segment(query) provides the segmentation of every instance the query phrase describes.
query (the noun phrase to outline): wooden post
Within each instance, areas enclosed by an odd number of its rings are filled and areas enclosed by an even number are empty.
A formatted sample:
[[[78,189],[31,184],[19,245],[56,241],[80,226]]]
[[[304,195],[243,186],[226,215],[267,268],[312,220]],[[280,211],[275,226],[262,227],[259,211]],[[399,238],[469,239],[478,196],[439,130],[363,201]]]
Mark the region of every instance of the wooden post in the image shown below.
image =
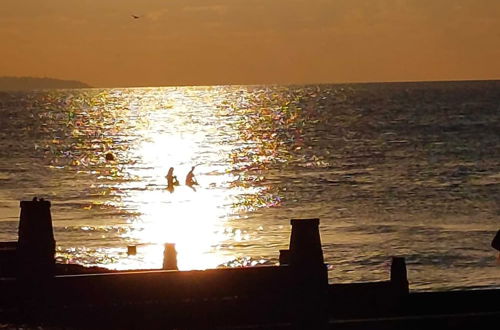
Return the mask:
[[[279,264],[280,266],[289,265],[290,261],[290,250],[286,249],[281,249],[283,250],[279,250]]]
[[[294,267],[306,268],[307,267],[320,267],[324,266],[324,262],[319,230],[319,219],[316,218],[312,219],[292,219],[291,222],[292,228],[290,242],[290,265]]]
[[[164,246],[164,254],[163,265],[163,269],[168,270],[178,270],[177,261],[177,254],[174,243],[166,243]]]
[[[55,245],[50,208],[50,202],[42,199],[38,200],[36,197],[31,201],[20,201],[21,208],[18,235],[18,256],[19,260],[18,269],[18,276],[25,279],[42,278],[49,278],[54,275],[55,267]]]
[[[327,269],[324,262],[319,231],[319,219],[316,218],[312,219],[291,219],[292,229],[290,243],[290,256],[289,265],[294,277],[294,284],[293,288],[294,292],[294,327],[298,329],[324,329],[328,327],[327,307],[326,309],[328,286],[328,280]]]
[[[391,274],[390,279],[393,286],[399,290],[403,294],[409,294],[409,285],[407,277],[407,272],[406,265],[404,257],[393,257],[391,265]]]
[[[492,247],[497,250],[500,251],[500,231],[499,229],[492,241],[491,244]]]
[[[31,201],[20,201],[20,209],[21,207],[18,235],[18,253],[17,292],[19,299],[19,306],[22,316],[28,323],[32,320],[35,320],[42,316],[53,292],[52,283],[55,271],[55,245],[50,208],[50,202],[42,199],[38,200],[36,197]]]
[[[137,247],[134,245],[130,246],[127,246],[127,255],[136,255],[137,253]]]
[[[401,315],[406,311],[406,307],[408,303],[409,289],[409,283],[407,277],[407,272],[406,265],[404,257],[392,257],[390,281],[392,289],[392,294],[387,296],[387,299],[389,299],[388,304],[390,307],[389,313],[391,313],[394,315]]]

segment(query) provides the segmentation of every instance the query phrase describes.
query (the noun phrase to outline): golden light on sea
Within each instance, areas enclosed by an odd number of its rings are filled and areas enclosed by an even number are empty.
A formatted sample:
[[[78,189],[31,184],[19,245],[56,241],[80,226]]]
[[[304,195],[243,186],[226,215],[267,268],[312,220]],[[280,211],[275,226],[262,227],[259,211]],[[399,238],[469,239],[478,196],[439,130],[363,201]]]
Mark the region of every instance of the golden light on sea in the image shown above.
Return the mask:
[[[121,237],[137,247],[137,255],[120,257],[107,266],[119,269],[160,268],[162,263],[164,243],[175,243],[178,254],[178,265],[180,270],[214,268],[235,258],[228,251],[229,243],[221,250],[221,245],[229,239],[239,241],[249,238],[245,234],[231,228],[227,223],[231,217],[238,217],[234,213],[234,204],[236,196],[256,191],[252,188],[229,187],[236,178],[231,172],[231,163],[217,161],[229,157],[226,147],[223,143],[206,143],[210,138],[210,131],[199,126],[204,123],[194,122],[183,116],[178,115],[178,111],[188,112],[190,90],[186,89],[181,93],[170,93],[172,104],[171,108],[148,112],[149,119],[143,127],[135,132],[142,138],[128,151],[127,158],[133,160],[120,170],[128,177],[135,179],[119,183],[117,189],[126,192],[114,206],[137,214],[129,218],[127,228]],[[170,167],[174,167],[174,173],[181,184],[172,191],[167,190],[167,181],[165,177]],[[184,184],[186,174],[195,165],[195,175],[200,185],[190,187]],[[204,99],[207,104],[211,103],[210,96],[217,96],[217,93],[207,93]],[[214,108],[206,107],[203,111],[214,111]]]

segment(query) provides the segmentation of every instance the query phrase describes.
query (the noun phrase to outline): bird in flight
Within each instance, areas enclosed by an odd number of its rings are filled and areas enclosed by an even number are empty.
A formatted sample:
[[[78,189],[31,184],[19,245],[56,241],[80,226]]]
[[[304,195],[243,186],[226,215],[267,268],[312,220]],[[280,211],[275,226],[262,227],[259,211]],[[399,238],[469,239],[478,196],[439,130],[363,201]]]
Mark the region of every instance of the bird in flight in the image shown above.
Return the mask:
[[[135,19],[139,19],[141,17],[136,15],[131,15],[131,17]]]

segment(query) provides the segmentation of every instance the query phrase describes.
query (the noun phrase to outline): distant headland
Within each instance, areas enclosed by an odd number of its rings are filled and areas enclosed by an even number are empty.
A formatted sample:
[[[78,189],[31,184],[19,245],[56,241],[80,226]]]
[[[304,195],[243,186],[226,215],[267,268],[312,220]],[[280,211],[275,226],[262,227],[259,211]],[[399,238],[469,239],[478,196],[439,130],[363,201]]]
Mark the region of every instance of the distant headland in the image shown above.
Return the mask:
[[[0,91],[21,91],[43,89],[62,89],[85,88],[89,88],[92,87],[80,81],[70,80],[65,80],[50,78],[20,77],[0,77]]]

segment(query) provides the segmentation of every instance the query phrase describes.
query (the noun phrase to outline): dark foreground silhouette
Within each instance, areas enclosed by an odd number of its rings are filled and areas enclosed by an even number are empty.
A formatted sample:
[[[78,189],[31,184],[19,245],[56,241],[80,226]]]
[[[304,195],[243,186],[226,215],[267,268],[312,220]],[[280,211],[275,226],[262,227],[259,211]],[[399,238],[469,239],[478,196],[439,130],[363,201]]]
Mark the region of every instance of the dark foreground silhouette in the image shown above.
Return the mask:
[[[500,251],[500,229],[496,234],[493,240],[492,241],[491,246],[498,251]]]
[[[18,241],[0,243],[0,323],[26,324],[91,329],[99,328],[116,329],[393,329],[493,329],[500,321],[500,290],[490,289],[441,292],[409,292],[405,258],[393,257],[389,280],[380,282],[344,284],[328,284],[327,268],[324,263],[319,230],[319,219],[291,219],[291,232],[289,249],[279,251],[279,266],[266,266],[242,268],[216,269],[201,271],[177,271],[177,255],[173,244],[165,244],[163,270],[113,271],[101,269],[92,273],[85,271],[70,275],[54,262],[55,246],[49,201],[35,200],[21,203]],[[128,248],[129,253],[135,253],[135,249]],[[494,238],[492,247],[498,246]]]

